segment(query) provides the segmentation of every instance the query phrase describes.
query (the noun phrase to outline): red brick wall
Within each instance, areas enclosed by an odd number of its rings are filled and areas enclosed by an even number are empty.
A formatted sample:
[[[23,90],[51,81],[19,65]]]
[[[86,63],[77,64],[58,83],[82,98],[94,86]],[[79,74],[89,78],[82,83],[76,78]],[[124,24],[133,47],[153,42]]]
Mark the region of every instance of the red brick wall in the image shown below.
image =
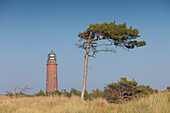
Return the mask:
[[[57,64],[47,64],[47,77],[46,86],[46,90],[47,92],[51,92],[57,90],[58,90],[58,86],[57,73]]]

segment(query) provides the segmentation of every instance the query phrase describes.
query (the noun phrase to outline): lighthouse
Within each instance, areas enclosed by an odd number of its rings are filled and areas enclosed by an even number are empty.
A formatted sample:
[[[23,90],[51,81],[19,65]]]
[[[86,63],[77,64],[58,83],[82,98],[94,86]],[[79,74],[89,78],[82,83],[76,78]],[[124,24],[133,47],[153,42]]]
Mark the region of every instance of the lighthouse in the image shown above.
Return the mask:
[[[47,67],[47,72],[46,87],[46,92],[52,92],[56,90],[58,90],[58,84],[57,71],[57,67],[56,54],[51,50],[52,51],[48,54]]]

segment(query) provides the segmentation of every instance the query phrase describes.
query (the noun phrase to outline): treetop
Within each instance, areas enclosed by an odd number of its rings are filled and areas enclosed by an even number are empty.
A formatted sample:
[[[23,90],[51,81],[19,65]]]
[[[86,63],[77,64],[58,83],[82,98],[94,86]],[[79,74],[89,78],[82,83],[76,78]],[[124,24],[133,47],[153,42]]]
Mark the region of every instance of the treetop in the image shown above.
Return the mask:
[[[133,30],[131,25],[130,29],[129,27],[128,29],[125,22],[122,24],[117,25],[115,21],[114,22],[106,23],[107,22],[99,24],[98,23],[94,24],[89,24],[89,27],[83,32],[78,34],[78,36],[82,39],[88,40],[89,36],[91,41],[96,41],[101,40],[108,39],[113,41],[115,46],[119,46],[129,48],[127,49],[132,49],[136,46],[137,47],[144,46],[146,45],[146,41],[139,41],[135,40],[139,37],[140,37],[138,29],[134,28]],[[91,32],[91,37],[90,35]]]

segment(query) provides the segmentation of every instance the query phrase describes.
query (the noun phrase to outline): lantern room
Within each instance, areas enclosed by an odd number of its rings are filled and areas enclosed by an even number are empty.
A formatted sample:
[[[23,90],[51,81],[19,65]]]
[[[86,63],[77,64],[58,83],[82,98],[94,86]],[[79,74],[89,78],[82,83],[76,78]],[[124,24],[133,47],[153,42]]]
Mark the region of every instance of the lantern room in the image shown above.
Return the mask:
[[[48,55],[48,60],[51,59],[56,59],[56,55],[53,51],[52,49],[51,51]]]
[[[56,59],[56,55],[51,49],[51,51],[48,55],[47,65],[48,64],[57,64]]]

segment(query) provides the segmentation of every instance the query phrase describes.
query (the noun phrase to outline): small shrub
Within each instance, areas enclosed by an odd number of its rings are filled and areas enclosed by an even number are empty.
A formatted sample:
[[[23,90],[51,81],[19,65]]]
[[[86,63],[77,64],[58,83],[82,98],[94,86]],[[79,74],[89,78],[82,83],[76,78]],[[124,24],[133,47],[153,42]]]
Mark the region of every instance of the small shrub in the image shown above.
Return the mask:
[[[167,86],[167,91],[170,91],[170,86]]]
[[[88,92],[87,93],[87,89],[86,91],[85,89],[84,100],[92,100],[92,98]]]
[[[91,97],[97,99],[95,98],[99,98],[103,97],[103,91],[98,89],[98,87],[96,90],[92,90],[92,94],[91,92],[90,95]]]
[[[55,92],[46,92],[45,96],[46,94],[46,96],[53,95],[51,96],[56,95],[61,95],[63,93],[58,90],[53,91]]]
[[[143,85],[138,86],[138,85],[137,81],[133,80],[132,81],[128,81],[127,78],[123,77],[122,76],[121,80],[116,83],[111,82],[113,83],[107,85],[104,89],[103,94],[103,96],[108,102],[113,103],[123,103],[125,101],[129,101],[133,99],[134,98],[144,97],[150,94],[157,93],[158,91],[158,90],[150,88],[150,87],[148,84],[147,86]]]
[[[73,88],[71,88],[70,92],[71,96],[74,95],[81,97],[79,96],[81,96],[81,92],[80,91]]]
[[[64,95],[66,97],[71,97],[71,96],[70,92],[65,91],[67,90],[62,90],[62,95]]]
[[[45,96],[45,95],[44,91],[41,90],[37,93],[33,95],[37,96]]]
[[[11,92],[7,91],[4,92],[6,92],[5,96],[13,97],[15,95]]]

